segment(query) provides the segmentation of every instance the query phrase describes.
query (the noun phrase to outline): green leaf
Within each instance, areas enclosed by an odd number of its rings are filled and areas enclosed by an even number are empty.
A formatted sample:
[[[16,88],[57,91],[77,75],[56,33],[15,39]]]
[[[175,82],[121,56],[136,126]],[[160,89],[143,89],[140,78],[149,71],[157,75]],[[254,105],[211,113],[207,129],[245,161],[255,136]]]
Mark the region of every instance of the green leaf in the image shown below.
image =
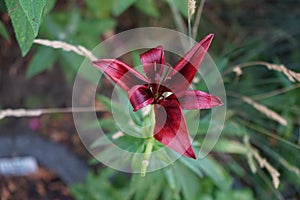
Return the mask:
[[[135,5],[139,10],[148,15],[154,17],[159,17],[160,15],[155,3],[153,0],[137,0],[137,3],[136,1]]]
[[[104,105],[106,107],[111,111],[114,116],[115,121],[117,126],[121,131],[130,135],[140,136],[141,134],[141,127],[131,124],[134,124],[134,122],[131,118],[128,108],[130,105],[127,96],[125,92],[119,93],[122,91],[119,87],[116,91],[120,91],[120,92],[118,92],[118,100],[112,100],[104,96],[100,95],[97,96]]]
[[[100,20],[94,20],[82,21],[79,25],[79,31],[86,34],[86,30],[89,30],[89,34],[87,35],[93,35],[98,36],[102,34],[106,31],[115,27],[116,25],[116,21],[112,19],[104,19]],[[93,29],[90,28],[93,27]]]
[[[247,130],[245,126],[233,120],[228,120],[226,124],[225,125],[223,132],[224,132],[229,135],[239,136],[243,136],[247,134]]]
[[[149,200],[154,200],[159,199],[159,195],[162,191],[164,188],[165,180],[164,182],[164,177],[160,171],[157,172],[149,173],[144,177],[139,176],[141,175],[134,175],[131,180],[130,187],[131,187],[133,192],[134,192],[134,197],[130,199],[138,200],[142,199]]]
[[[140,54],[136,51],[132,51],[131,56],[132,54],[133,65],[136,66],[141,66],[142,64],[140,58]]]
[[[248,150],[245,145],[236,141],[224,139],[220,139],[220,141],[219,139],[216,145],[215,145],[213,150],[216,151],[224,153],[229,153],[242,154],[246,154]]]
[[[200,167],[205,174],[212,179],[214,183],[222,189],[229,187],[226,184],[225,173],[219,164],[217,164],[214,160],[207,156],[207,157],[204,158],[200,160],[198,160],[199,164]]]
[[[43,11],[44,8],[46,4],[46,0],[33,1],[23,0],[19,0],[20,5],[22,8],[28,21],[29,22],[34,33],[35,38],[37,36],[40,23]]]
[[[174,4],[183,16],[187,19],[188,17],[188,1],[186,0],[177,0],[173,1],[174,3]]]
[[[185,157],[181,157],[179,160],[180,162],[192,171],[197,175],[200,177],[203,177],[202,171],[200,165],[199,167],[199,163],[196,161]]]
[[[169,186],[172,190],[176,190],[177,189],[178,191],[178,181],[176,179],[174,172],[174,167],[170,166],[167,167],[163,169],[164,175]]]
[[[44,10],[44,15],[49,13],[54,7],[56,3],[56,0],[46,0],[46,4]]]
[[[73,53],[63,51],[59,51],[59,56],[61,59],[59,60],[67,80],[71,81],[75,79],[74,78],[79,69],[82,62],[83,58],[72,52]],[[80,75],[84,76],[85,74],[81,73]],[[87,78],[89,77],[85,77],[83,78]]]
[[[0,35],[7,40],[10,40],[10,37],[3,23],[0,21]]]
[[[30,63],[28,68],[26,72],[26,78],[28,79],[48,69],[52,67],[54,63],[57,59],[57,54],[55,50],[51,48],[40,46],[37,51]]]
[[[113,15],[118,16],[122,13],[133,4],[136,0],[113,0],[113,10],[112,8]]]
[[[176,163],[174,166],[175,175],[182,189],[183,199],[187,199],[191,200],[196,199],[196,198],[200,192],[199,189],[199,181],[198,177],[194,175],[195,174],[183,165]]]
[[[46,4],[46,0],[33,1],[23,0],[5,0],[9,15],[10,15],[16,36],[18,42],[23,56],[28,52],[32,44],[35,37],[37,36],[40,23],[43,10]]]
[[[97,95],[97,99],[99,99],[110,112],[112,112],[111,101],[112,100],[107,97],[103,95],[99,95],[101,94]]]
[[[100,0],[94,1],[96,0],[85,0],[85,3],[87,7],[87,12],[89,16],[90,14],[93,18],[102,19],[110,18],[112,8],[114,1]]]
[[[108,134],[102,135],[93,142],[92,143],[90,146],[90,148],[101,147],[105,146],[106,145],[111,144],[110,140],[107,138],[109,137],[114,133],[110,133]]]

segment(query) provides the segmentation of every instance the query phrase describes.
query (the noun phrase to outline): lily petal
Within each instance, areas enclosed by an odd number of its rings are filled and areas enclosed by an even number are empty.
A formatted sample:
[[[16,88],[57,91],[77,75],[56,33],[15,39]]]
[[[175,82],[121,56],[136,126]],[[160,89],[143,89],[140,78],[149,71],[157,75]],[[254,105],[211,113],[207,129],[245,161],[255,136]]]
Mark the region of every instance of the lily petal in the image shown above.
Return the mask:
[[[162,74],[163,70],[164,62],[164,53],[163,48],[162,46],[158,46],[158,47],[151,49],[140,55],[140,58],[145,72],[147,76],[152,83],[157,83],[155,80],[160,78]]]
[[[115,59],[101,59],[96,61],[92,62],[93,66],[97,67],[99,69],[112,79],[115,83],[123,89],[123,90],[128,91],[134,86],[144,84],[148,82],[146,78],[140,74],[134,69],[125,63],[119,60]]]
[[[187,90],[193,79],[199,67],[202,62],[205,55],[211,43],[214,36],[213,34],[209,34],[197,44],[188,52],[184,55],[174,67],[174,69],[170,74],[171,79],[165,84],[170,88],[172,88],[173,92]],[[185,82],[182,84],[178,84],[178,82]]]
[[[154,135],[155,139],[175,151],[187,157],[197,159],[191,145],[190,139],[184,115],[178,102],[175,98],[171,100],[164,100],[159,104],[155,104],[155,119],[156,121],[154,131]]]
[[[150,87],[148,87],[144,85],[137,85],[128,91],[128,96],[132,106],[133,106],[134,110],[133,110],[134,112],[152,103],[153,103],[154,99],[152,94],[149,88]]]
[[[207,109],[211,108],[215,106],[219,106],[223,104],[219,97],[217,96],[212,95],[202,91],[196,90],[189,90],[182,93],[178,100],[182,109],[186,110],[199,109]]]

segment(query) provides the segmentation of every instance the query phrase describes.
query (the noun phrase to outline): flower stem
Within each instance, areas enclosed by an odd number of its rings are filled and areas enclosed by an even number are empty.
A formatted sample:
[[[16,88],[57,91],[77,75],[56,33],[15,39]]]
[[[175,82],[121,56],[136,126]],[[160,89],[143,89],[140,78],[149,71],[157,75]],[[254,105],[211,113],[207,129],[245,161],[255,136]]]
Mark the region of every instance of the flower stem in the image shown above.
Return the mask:
[[[191,25],[191,20],[189,16],[188,21],[188,34],[190,38],[192,38],[192,34]]]
[[[146,174],[147,168],[149,164],[150,156],[151,158],[151,153],[153,148],[154,142],[154,138],[152,137],[150,137],[147,142],[145,151],[144,156],[144,158],[141,164],[142,164],[141,169],[141,176],[145,176]]]
[[[154,144],[154,137],[153,137],[155,122],[155,118],[154,107],[155,106],[151,105],[151,110],[149,114],[150,118],[150,128],[148,129],[149,133],[149,135],[151,135],[151,137],[149,137],[147,141],[145,150],[144,154],[144,158],[141,163],[141,176],[145,176],[146,174],[147,168],[149,164],[150,159]]]

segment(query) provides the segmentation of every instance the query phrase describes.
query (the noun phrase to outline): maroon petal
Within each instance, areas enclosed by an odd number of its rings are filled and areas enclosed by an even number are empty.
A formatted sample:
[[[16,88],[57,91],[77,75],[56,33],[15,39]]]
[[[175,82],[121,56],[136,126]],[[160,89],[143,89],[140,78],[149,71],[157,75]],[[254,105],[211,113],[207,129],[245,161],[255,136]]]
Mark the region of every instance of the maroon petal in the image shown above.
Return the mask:
[[[167,86],[172,89],[175,94],[178,90],[179,91],[187,90],[195,75],[199,67],[202,62],[205,55],[212,41],[214,35],[213,34],[209,34],[202,40],[197,44],[188,52],[184,55],[182,59],[180,59],[178,63],[174,66],[174,70],[170,73],[171,80],[166,83],[166,87]],[[182,83],[183,84],[178,84],[178,83]]]
[[[151,49],[140,55],[140,58],[145,72],[147,76],[152,83],[159,83],[155,81],[158,79],[160,79],[163,71],[164,61],[164,53],[163,48],[162,46],[158,46],[158,47]]]
[[[132,106],[133,106],[134,110],[135,111],[136,111],[152,103],[153,103],[154,99],[152,93],[148,87],[144,85],[139,85],[134,87],[128,91],[128,96]]]
[[[181,107],[186,110],[197,109],[207,109],[211,108],[215,106],[219,106],[223,104],[219,97],[212,95],[202,91],[194,90],[189,90],[182,93],[181,92],[181,96],[178,99]]]
[[[102,59],[92,62],[92,64],[106,74],[112,80],[123,89],[126,91],[130,90],[133,86],[137,85],[141,85],[147,83],[147,79],[125,63],[119,60],[115,59]]]
[[[184,115],[178,102],[175,98],[171,100],[164,100],[159,104],[155,104],[155,119],[156,121],[154,131],[154,135],[155,139],[175,151],[187,157],[197,159],[191,145],[190,139]]]

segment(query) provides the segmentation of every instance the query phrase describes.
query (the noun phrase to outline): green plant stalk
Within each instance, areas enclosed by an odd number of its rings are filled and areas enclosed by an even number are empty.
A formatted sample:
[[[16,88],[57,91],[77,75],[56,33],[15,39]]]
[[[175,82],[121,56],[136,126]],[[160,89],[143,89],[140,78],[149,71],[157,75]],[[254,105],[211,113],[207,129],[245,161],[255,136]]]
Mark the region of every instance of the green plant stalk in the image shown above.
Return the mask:
[[[144,155],[144,159],[142,160],[141,167],[141,175],[142,177],[146,175],[147,168],[149,164],[151,155],[153,149],[154,143],[154,137],[153,137],[155,122],[155,118],[154,107],[155,106],[151,105],[151,110],[149,115],[150,117],[150,128],[148,129],[149,133],[150,136],[151,134],[151,137],[147,139],[146,147],[145,150]]]
[[[150,161],[151,154],[154,144],[154,138],[152,137],[150,137],[147,142],[145,151],[144,156],[144,158],[141,164],[142,164],[141,169],[141,175],[143,178],[146,174],[147,168],[149,164],[149,159]]]
[[[188,20],[188,33],[190,38],[192,38],[192,31],[191,28],[192,30],[191,25],[191,17],[189,17]]]

